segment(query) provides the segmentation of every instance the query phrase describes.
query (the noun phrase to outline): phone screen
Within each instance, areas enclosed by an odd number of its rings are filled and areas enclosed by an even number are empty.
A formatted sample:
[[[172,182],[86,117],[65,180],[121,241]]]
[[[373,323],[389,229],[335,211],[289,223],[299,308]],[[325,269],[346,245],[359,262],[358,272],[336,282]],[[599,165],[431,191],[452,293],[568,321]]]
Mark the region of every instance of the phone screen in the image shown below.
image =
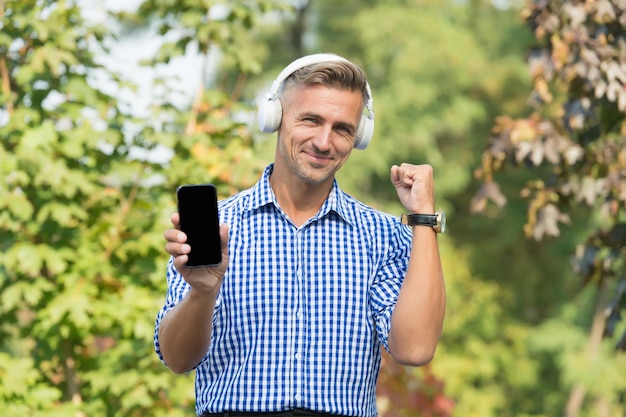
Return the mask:
[[[177,190],[178,208],[180,223],[180,228],[187,236],[187,242],[191,248],[186,265],[192,267],[213,266],[222,263],[219,230],[219,224],[217,202],[217,192],[215,186],[210,184],[181,185]]]

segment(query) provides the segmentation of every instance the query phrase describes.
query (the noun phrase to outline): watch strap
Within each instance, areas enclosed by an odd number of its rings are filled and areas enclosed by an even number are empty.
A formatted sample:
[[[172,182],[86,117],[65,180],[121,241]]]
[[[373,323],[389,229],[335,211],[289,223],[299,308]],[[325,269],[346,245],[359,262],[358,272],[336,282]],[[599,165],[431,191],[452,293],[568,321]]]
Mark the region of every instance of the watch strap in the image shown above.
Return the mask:
[[[401,218],[401,222],[406,225],[413,226],[420,225],[433,227],[437,225],[437,214],[419,214],[413,213],[411,214],[402,214]]]

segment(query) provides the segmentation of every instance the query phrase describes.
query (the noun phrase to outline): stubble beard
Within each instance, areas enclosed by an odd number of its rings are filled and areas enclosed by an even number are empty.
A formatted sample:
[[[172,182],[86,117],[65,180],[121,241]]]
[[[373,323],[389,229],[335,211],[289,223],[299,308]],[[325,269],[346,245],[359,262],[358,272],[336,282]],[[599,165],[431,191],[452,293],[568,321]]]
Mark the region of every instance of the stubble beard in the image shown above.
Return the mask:
[[[334,173],[333,171],[321,170],[313,168],[299,161],[293,161],[292,169],[298,178],[302,181],[308,184],[314,185],[318,185],[326,182]]]
[[[289,157],[289,152],[281,146],[279,146],[279,151],[283,159],[292,172],[296,175],[296,177],[306,184],[317,185],[324,183],[336,173],[333,168],[324,167],[317,169],[311,166],[298,157],[298,153],[292,158]]]

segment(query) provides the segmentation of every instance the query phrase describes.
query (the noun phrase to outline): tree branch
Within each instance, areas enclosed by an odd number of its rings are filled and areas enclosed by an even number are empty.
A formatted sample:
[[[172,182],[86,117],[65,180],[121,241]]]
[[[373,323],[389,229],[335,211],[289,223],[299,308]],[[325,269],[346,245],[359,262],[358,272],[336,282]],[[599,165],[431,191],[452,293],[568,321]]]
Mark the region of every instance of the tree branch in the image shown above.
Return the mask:
[[[10,82],[10,76],[7,65],[6,60],[6,56],[0,56],[0,77],[2,82],[1,85],[3,95],[8,97],[6,104],[6,110],[10,116],[14,111],[12,99],[12,92]],[[0,17],[1,17],[4,9],[0,8]]]
[[[604,313],[607,305],[608,291],[608,287],[607,280],[602,277],[598,286],[598,292],[595,311],[588,343],[588,354],[591,359],[596,359],[600,353],[600,349],[606,323],[606,319]],[[565,417],[575,417],[579,415],[587,390],[582,384],[578,384],[572,388],[566,405],[565,412]]]

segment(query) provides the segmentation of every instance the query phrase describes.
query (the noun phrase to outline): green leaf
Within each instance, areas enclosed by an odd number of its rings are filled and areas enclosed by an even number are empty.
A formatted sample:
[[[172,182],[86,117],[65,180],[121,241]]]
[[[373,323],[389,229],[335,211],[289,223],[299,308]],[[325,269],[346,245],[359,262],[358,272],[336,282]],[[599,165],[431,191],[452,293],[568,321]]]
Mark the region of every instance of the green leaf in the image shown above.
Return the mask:
[[[58,139],[58,137],[53,122],[49,120],[45,120],[40,126],[26,130],[18,147],[17,152],[18,155],[27,155],[32,152],[37,150],[52,151],[53,145]]]

